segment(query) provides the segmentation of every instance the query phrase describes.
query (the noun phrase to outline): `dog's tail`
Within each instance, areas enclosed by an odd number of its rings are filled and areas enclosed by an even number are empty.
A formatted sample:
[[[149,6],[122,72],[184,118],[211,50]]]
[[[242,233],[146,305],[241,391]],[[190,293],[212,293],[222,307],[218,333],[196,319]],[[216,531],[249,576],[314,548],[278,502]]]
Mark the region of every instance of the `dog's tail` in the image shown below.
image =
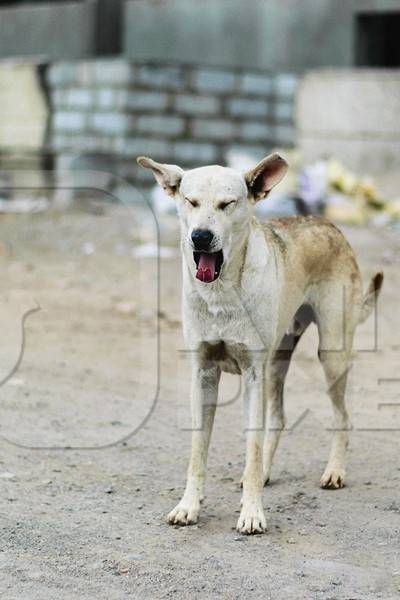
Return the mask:
[[[384,278],[383,272],[377,272],[371,280],[367,289],[364,295],[359,319],[359,323],[363,323],[369,316],[376,305],[379,294],[381,290]]]

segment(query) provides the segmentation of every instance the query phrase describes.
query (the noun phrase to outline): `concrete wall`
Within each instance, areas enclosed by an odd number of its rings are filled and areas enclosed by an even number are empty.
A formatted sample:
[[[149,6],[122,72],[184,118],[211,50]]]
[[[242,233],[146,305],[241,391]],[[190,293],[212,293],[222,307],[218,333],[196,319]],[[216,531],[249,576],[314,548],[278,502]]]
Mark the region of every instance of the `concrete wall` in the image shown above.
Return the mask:
[[[60,157],[103,153],[115,162],[118,174],[135,182],[150,181],[148,171],[138,168],[133,160],[137,155],[147,154],[161,161],[176,162],[186,167],[210,163],[226,163],[227,153],[233,149],[253,155],[255,160],[260,159],[274,146],[289,146],[294,144],[293,106],[299,78],[289,73],[271,74],[252,70],[199,68],[159,63],[143,63],[118,59],[52,64],[47,72],[53,108],[50,146]]]
[[[37,57],[41,60],[75,59],[94,55],[119,54],[122,47],[122,12],[123,0],[83,0],[79,2],[66,0],[65,2],[49,2],[15,5],[0,8],[0,57],[20,57],[24,56]]]
[[[82,58],[86,56],[123,53],[135,60],[150,60],[219,66],[254,68],[302,72],[305,68],[325,66],[352,66],[355,59],[355,15],[360,12],[400,10],[399,0],[200,0],[92,0],[16,4],[0,9],[0,57],[19,56],[33,56],[48,60]]]
[[[355,25],[354,18],[357,12],[400,10],[399,0],[201,0],[131,0],[126,3],[124,24],[125,28],[124,45],[126,54],[136,60],[169,60],[209,65],[284,70],[303,72],[306,68],[329,66],[353,66],[355,57]]]
[[[313,160],[326,156],[334,156],[359,173],[379,173],[400,168],[400,70],[319,70],[307,73],[300,86],[297,103],[297,111],[298,143],[307,160]]]
[[[96,14],[96,2],[90,0],[82,3],[70,2],[52,3],[2,8],[0,10],[0,57],[20,57],[25,56],[36,57],[41,60],[48,60],[83,57],[94,54],[96,43],[95,36]]]

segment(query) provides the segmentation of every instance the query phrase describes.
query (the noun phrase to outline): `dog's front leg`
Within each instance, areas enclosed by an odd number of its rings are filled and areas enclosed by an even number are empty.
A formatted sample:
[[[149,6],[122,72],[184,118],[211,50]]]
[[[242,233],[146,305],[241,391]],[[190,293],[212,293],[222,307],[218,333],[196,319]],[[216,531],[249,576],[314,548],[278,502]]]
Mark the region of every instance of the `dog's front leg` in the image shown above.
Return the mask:
[[[180,502],[168,515],[169,524],[185,525],[194,524],[199,520],[200,504],[204,496],[204,487],[208,450],[214,420],[220,375],[220,368],[216,365],[205,368],[195,361],[192,372],[191,400],[192,422],[192,445],[185,492]]]
[[[243,477],[243,486],[242,507],[237,526],[238,531],[245,534],[263,533],[266,529],[266,521],[262,504],[263,478],[262,452],[264,433],[264,415],[263,384],[264,372],[262,364],[243,370],[244,382],[245,421],[246,435],[246,462]]]

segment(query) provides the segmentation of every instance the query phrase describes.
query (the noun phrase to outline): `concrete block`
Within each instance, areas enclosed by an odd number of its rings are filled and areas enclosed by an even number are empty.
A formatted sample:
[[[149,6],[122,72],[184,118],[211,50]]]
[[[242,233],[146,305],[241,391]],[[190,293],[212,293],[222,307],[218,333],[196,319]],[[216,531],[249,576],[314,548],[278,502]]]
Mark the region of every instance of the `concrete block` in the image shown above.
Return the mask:
[[[365,134],[371,135],[375,134],[389,136],[400,135],[400,71],[360,70],[353,70],[343,71],[331,69],[312,72],[304,78],[299,90],[297,106],[297,122],[301,131],[325,133],[331,132],[336,138],[340,135],[359,137]]]
[[[240,76],[239,87],[240,91],[253,95],[267,96],[272,95],[273,91],[273,77],[269,75],[247,73]]]
[[[363,176],[378,175],[388,172],[399,171],[400,167],[400,139],[379,139],[375,138],[359,139],[355,139],[331,136],[327,139],[301,135],[299,141],[299,145],[303,154],[307,161],[314,161],[329,156],[337,158],[349,169]]]
[[[336,156],[350,168],[360,173],[369,173],[376,174],[392,168],[399,168],[400,128],[400,72],[393,70],[339,70],[332,69],[314,71],[306,76],[300,86],[297,103],[296,122],[298,133],[298,141],[306,160],[312,160],[316,157],[329,155]]]
[[[227,108],[229,113],[233,116],[239,116],[267,117],[269,110],[268,103],[263,100],[256,100],[241,98],[234,98],[227,101]]]
[[[197,138],[203,138],[217,140],[229,140],[235,136],[236,130],[236,125],[230,121],[221,119],[195,119],[191,125],[192,134]]]
[[[120,58],[122,59],[113,59],[97,60],[94,64],[94,78],[97,84],[128,84],[134,81],[135,77],[134,71],[134,67],[128,60]]]
[[[168,103],[168,94],[163,92],[147,92],[139,90],[130,90],[126,92],[123,103],[126,108],[134,110],[147,111],[157,111],[166,110]]]
[[[51,100],[52,106],[56,108],[57,109],[61,107],[64,107],[66,103],[67,93],[64,89],[52,89],[51,92]]]
[[[275,96],[287,98],[293,98],[297,91],[299,82],[299,78],[297,75],[286,73],[280,73],[275,77],[274,84],[274,90]]]
[[[50,65],[47,72],[47,76],[50,86],[54,86],[65,87],[77,83],[78,76],[77,63],[61,62]]]
[[[116,107],[117,101],[116,102],[118,92],[112,88],[104,88],[102,89],[96,90],[95,97],[95,102],[96,106],[102,109],[111,109],[112,107]]]
[[[92,105],[94,97],[93,91],[89,89],[81,88],[75,88],[67,91],[66,94],[66,102],[69,107],[76,108],[87,108]]]
[[[218,147],[215,145],[206,143],[184,142],[176,142],[173,146],[172,155],[177,162],[181,161],[190,163],[199,164],[214,163],[217,159],[219,154]]]
[[[85,127],[86,123],[86,114],[78,112],[62,111],[54,113],[53,122],[53,128],[56,130],[73,131],[77,131],[81,130]]]
[[[128,132],[133,128],[133,118],[125,114],[114,112],[100,112],[90,115],[89,123],[92,129],[109,134],[118,134]]]
[[[272,126],[263,122],[258,122],[248,121],[240,124],[239,129],[239,135],[241,139],[248,140],[265,140],[265,142],[271,141],[274,135]]]
[[[205,69],[200,69],[193,74],[193,86],[200,91],[231,92],[235,89],[237,81],[237,76],[230,71]]]
[[[162,66],[143,65],[138,68],[137,80],[142,84],[150,87],[159,88],[165,88],[181,89],[184,84],[184,75],[183,70],[178,67]]]
[[[158,159],[169,159],[171,154],[171,145],[166,141],[157,139],[133,137],[120,137],[115,140],[115,144],[114,148],[116,152],[122,155],[132,157],[133,161],[138,155],[146,155]]]
[[[156,116],[145,115],[138,117],[136,124],[137,131],[144,133],[158,134],[164,136],[175,136],[180,134],[184,131],[185,121],[181,117],[175,116]]]
[[[185,94],[176,96],[174,103],[174,107],[177,112],[187,114],[200,115],[205,114],[203,115],[215,114],[219,112],[220,106],[220,101],[218,98],[210,96],[200,96]]]
[[[281,121],[294,121],[294,104],[291,102],[276,102],[274,108],[274,115],[276,120]]]

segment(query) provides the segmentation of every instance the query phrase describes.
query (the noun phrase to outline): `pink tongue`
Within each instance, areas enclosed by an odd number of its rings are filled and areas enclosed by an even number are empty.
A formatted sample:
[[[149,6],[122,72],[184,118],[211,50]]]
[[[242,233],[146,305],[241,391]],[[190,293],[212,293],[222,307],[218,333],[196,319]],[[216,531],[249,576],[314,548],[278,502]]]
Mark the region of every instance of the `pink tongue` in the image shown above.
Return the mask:
[[[196,275],[196,278],[203,282],[208,283],[214,281],[215,276],[216,262],[217,253],[202,253],[201,252]]]

